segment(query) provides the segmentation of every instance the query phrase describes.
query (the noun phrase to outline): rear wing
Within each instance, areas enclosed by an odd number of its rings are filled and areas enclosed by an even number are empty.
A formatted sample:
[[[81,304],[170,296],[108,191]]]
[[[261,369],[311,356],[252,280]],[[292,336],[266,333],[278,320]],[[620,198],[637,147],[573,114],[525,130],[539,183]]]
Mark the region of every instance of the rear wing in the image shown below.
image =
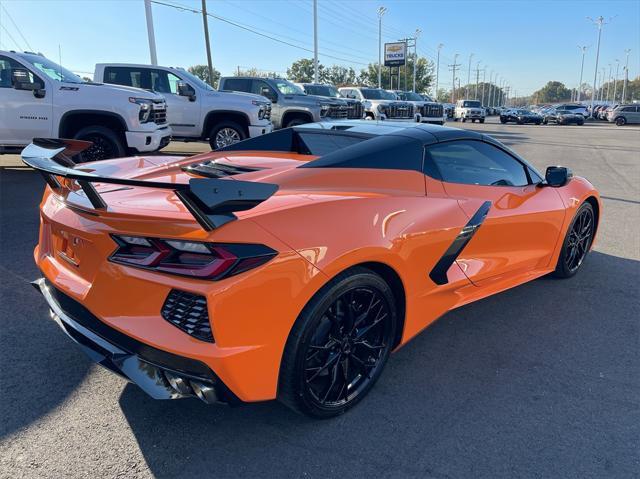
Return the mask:
[[[232,212],[251,209],[272,196],[279,188],[275,184],[251,182],[231,179],[191,178],[188,183],[183,184],[101,176],[81,167],[73,162],[72,157],[91,146],[91,142],[75,140],[36,138],[21,153],[23,162],[41,173],[45,180],[52,190],[57,191],[64,189],[58,178],[65,178],[76,181],[95,210],[106,210],[107,204],[96,189],[93,183],[105,183],[127,186],[173,190],[176,195],[196,220],[208,232],[238,218]]]

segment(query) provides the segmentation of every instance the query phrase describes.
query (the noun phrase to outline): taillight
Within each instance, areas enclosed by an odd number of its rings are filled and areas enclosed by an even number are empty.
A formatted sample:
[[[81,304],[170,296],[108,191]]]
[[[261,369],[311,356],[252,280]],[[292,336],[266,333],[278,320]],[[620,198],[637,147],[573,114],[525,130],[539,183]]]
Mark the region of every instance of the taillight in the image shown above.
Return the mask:
[[[173,274],[211,280],[219,280],[258,267],[273,258],[278,253],[266,246],[260,244],[226,243],[211,243],[120,235],[111,235],[118,246],[117,250],[109,257],[110,261],[135,267]]]

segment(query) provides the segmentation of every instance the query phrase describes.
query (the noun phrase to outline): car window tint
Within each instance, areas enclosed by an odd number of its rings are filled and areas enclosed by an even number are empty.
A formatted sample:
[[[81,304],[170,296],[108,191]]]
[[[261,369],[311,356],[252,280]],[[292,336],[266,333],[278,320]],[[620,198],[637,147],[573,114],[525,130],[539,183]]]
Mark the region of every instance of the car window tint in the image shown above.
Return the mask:
[[[29,78],[29,82],[34,83],[38,81],[42,83],[38,77],[37,77],[23,65],[8,57],[0,56],[0,88],[12,88],[12,70],[17,69],[26,70]]]
[[[303,132],[297,132],[297,137],[301,143],[298,148],[299,153],[322,156],[327,154],[363,141],[366,138],[343,135],[334,135],[321,133]]]
[[[230,78],[224,80],[223,89],[226,90],[231,91],[250,92],[251,88],[250,83],[251,85],[251,79],[235,78]]]
[[[434,145],[427,148],[428,158],[437,168],[443,181],[454,183],[500,186],[522,186],[528,184],[528,179],[523,165],[513,157],[500,149],[484,142],[478,141],[461,140]]]
[[[145,71],[143,76],[143,69],[136,69],[128,67],[106,67],[104,73],[104,80],[106,83],[119,84],[119,85],[150,89],[151,88],[150,81],[143,82],[142,77],[144,76],[148,77],[149,72]],[[143,87],[143,83],[149,86]]]

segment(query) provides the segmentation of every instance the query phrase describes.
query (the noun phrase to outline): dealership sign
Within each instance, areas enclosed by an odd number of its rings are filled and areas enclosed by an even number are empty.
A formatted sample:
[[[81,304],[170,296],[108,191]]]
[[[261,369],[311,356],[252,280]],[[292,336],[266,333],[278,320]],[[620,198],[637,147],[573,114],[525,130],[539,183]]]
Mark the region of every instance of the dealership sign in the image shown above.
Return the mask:
[[[404,42],[397,42],[393,43],[385,43],[384,48],[384,66],[398,66],[405,65],[406,60],[406,56],[407,44]]]

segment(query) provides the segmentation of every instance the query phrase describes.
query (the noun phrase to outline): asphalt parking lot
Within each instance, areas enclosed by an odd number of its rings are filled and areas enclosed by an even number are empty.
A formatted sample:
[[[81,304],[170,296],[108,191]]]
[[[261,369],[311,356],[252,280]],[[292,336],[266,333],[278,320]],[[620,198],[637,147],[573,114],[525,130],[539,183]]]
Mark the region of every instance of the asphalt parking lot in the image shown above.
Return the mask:
[[[604,206],[597,244],[578,275],[570,280],[541,279],[447,314],[392,357],[383,376],[369,396],[348,414],[334,420],[316,421],[298,416],[276,402],[232,408],[207,406],[196,399],[166,402],[151,400],[135,387],[91,363],[49,318],[43,301],[27,282],[39,276],[31,257],[38,230],[37,209],[44,181],[31,170],[11,167],[16,158],[0,156],[0,327],[0,382],[2,389],[0,424],[0,477],[58,478],[63,477],[303,477],[540,478],[633,478],[640,473],[640,128],[591,123],[581,127],[500,125],[493,117],[487,123],[458,125],[492,134],[543,170],[548,165],[565,164],[600,188]],[[168,151],[203,151],[206,145],[173,143]]]

